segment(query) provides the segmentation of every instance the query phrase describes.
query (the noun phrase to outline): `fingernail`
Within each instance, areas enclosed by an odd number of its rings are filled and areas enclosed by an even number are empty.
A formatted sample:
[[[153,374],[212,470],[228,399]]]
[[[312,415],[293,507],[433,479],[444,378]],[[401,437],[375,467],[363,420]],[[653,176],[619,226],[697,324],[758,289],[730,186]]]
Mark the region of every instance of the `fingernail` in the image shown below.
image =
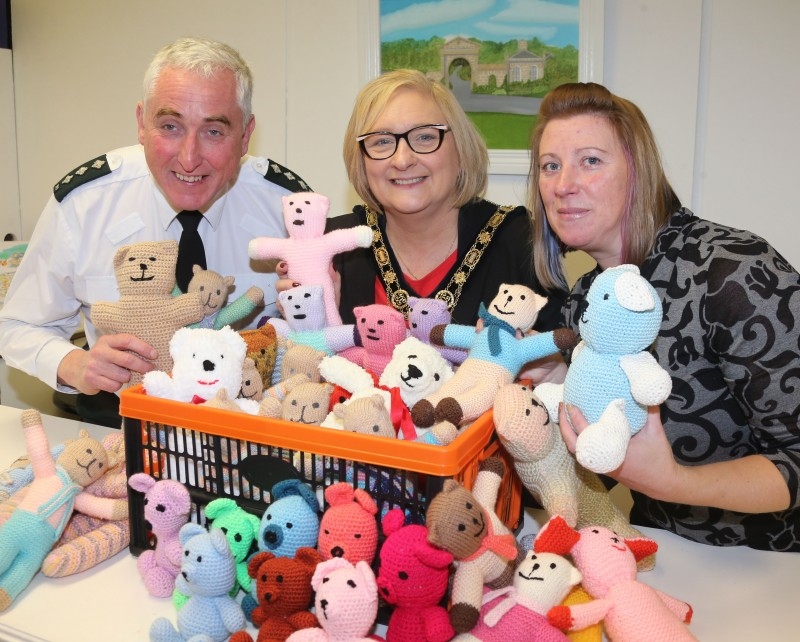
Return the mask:
[[[298,282],[293,282],[292,285],[292,287],[299,287],[301,284]]]
[[[281,269],[285,269],[286,268],[286,264],[284,261],[280,261],[282,262],[279,262],[277,267]]]

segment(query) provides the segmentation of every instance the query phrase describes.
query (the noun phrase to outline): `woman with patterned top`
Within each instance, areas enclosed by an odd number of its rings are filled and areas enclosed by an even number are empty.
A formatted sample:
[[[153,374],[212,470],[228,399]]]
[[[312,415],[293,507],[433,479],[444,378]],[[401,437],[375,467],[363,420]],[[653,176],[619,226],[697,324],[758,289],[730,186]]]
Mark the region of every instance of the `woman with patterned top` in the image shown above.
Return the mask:
[[[660,294],[665,315],[651,353],[672,378],[672,393],[662,407],[651,408],[644,428],[632,438],[623,464],[609,475],[631,489],[634,501],[631,522],[666,529],[693,540],[714,545],[741,545],[781,551],[800,551],[800,391],[800,274],[764,240],[751,233],[703,220],[681,206],[663,171],[654,137],[644,116],[634,104],[593,83],[573,83],[556,88],[544,98],[532,142],[530,210],[534,213],[534,253],[538,278],[545,287],[566,288],[562,258],[567,251],[584,250],[598,265],[576,282],[563,308],[567,326],[577,330],[583,299],[593,280],[604,268],[633,263]],[[562,434],[570,450],[586,422],[576,408],[561,409]],[[549,373],[549,381],[564,377],[565,365]],[[567,411],[575,431],[568,428]]]

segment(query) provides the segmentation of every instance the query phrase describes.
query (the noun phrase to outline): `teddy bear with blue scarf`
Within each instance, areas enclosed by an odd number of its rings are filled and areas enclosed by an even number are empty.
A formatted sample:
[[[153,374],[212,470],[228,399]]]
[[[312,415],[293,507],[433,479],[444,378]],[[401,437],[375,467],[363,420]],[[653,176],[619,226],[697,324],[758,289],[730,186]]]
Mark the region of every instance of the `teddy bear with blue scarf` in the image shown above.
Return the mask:
[[[524,285],[516,284],[502,284],[487,308],[482,303],[478,312],[483,326],[478,332],[474,326],[451,324],[435,326],[431,331],[431,343],[470,350],[468,355],[452,377],[434,393],[417,402],[412,409],[413,424],[422,428],[437,427],[444,423],[451,425],[454,439],[458,426],[475,419],[492,407],[495,396],[502,386],[512,382],[526,363],[574,347],[576,340],[574,332],[566,328],[524,336],[533,326],[546,299]]]
[[[564,384],[540,384],[535,391],[547,407],[551,417],[558,419],[557,407],[560,400],[579,408],[589,424],[577,437],[575,456],[581,465],[596,473],[608,473],[619,467],[623,462],[631,436],[644,427],[649,407],[663,403],[671,392],[671,378],[648,350],[658,336],[663,314],[661,302],[655,290],[634,265],[624,264],[604,271],[596,277],[581,304],[579,327],[581,341],[574,351]]]

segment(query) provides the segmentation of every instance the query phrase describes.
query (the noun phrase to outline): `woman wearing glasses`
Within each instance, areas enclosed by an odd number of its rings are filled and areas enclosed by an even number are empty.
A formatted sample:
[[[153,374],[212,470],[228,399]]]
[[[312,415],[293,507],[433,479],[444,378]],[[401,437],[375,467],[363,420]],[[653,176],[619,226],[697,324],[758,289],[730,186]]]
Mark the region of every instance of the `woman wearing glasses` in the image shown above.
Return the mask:
[[[551,299],[538,318],[537,329],[552,329],[557,320],[564,295],[543,291],[533,273],[530,241],[532,228],[525,207],[499,206],[482,199],[487,183],[488,152],[483,141],[449,89],[414,70],[389,71],[366,85],[359,94],[345,135],[344,157],[351,183],[364,202],[347,215],[329,219],[329,230],[366,224],[374,228],[373,246],[338,255],[333,263],[341,278],[340,312],[345,324],[354,322],[353,307],[374,303],[387,303],[406,313],[408,296],[438,298],[448,303],[455,323],[470,324],[477,322],[479,303],[488,304],[503,283],[522,283]]]

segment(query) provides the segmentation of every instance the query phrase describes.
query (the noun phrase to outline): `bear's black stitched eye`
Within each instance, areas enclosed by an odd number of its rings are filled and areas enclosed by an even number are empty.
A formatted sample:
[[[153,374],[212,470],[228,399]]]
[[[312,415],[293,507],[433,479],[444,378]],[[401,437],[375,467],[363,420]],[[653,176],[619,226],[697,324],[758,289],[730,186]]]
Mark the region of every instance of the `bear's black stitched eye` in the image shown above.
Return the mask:
[[[398,574],[398,577],[402,580],[407,580],[409,576],[407,575],[409,574],[404,571],[400,571]]]
[[[349,586],[352,588],[356,588],[356,584],[354,580],[351,579],[347,581],[348,586]]]

